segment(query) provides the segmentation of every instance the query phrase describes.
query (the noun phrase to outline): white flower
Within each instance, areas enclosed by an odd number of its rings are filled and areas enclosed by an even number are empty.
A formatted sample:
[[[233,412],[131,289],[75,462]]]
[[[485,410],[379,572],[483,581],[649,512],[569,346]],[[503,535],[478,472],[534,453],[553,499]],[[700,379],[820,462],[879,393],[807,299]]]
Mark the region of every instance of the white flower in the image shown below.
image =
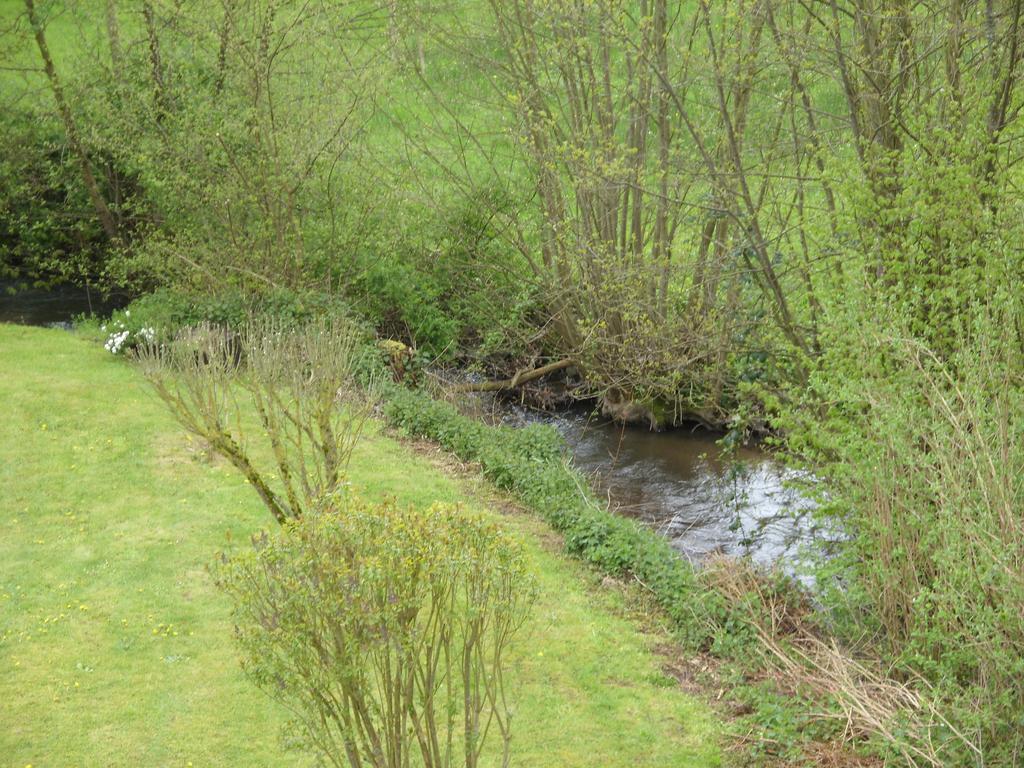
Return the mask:
[[[114,333],[109,336],[104,346],[108,351],[115,355],[119,354],[125,342],[128,338],[130,334],[130,331],[126,330],[119,333]]]

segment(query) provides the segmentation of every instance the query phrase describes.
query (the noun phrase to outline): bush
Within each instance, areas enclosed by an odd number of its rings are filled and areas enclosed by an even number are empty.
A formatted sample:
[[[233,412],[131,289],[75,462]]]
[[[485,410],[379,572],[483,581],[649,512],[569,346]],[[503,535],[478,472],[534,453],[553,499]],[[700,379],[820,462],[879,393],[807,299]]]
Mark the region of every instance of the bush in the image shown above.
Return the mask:
[[[170,289],[159,289],[135,299],[126,309],[113,312],[109,320],[97,326],[96,321],[85,319],[78,325],[87,334],[95,334],[104,340],[108,349],[115,354],[126,354],[149,340],[170,341],[181,329],[208,324],[239,330],[255,318],[289,328],[325,319],[351,320],[350,307],[336,295],[314,292],[303,292],[277,288],[258,292],[237,288],[211,294],[187,293]]]
[[[416,752],[425,767],[476,766],[491,734],[501,740],[506,765],[510,746],[510,714],[505,705],[504,652],[532,605],[534,590],[520,547],[488,518],[448,506],[403,510],[391,504],[371,505],[350,497],[330,508],[288,523],[278,535],[256,537],[253,551],[228,560],[217,570],[218,584],[233,597],[236,632],[244,657],[244,668],[254,682],[295,712],[307,741],[334,765],[404,768]]]
[[[855,347],[825,357],[812,381],[813,392],[833,407],[811,419],[809,412],[790,413],[790,440],[827,483],[828,497],[820,512],[838,521],[849,535],[842,554],[818,576],[819,583],[836,585],[828,602],[837,630],[848,639],[868,638],[899,679],[915,681],[927,710],[937,713],[925,731],[910,735],[934,749],[946,764],[1015,764],[1024,729],[1024,566],[1021,559],[1024,524],[1020,503],[1024,495],[1024,382],[1016,300],[996,294],[989,309],[978,313],[960,351],[943,358],[909,335],[893,331],[867,336]],[[836,375],[842,365],[857,366],[856,374]]]
[[[180,330],[169,342],[149,340],[132,353],[150,384],[180,424],[240,470],[279,524],[304,514],[341,489],[350,457],[376,402],[374,375],[366,375],[366,344],[360,329],[346,321],[321,320],[298,326],[284,326],[268,320],[250,322],[236,331],[206,324]],[[240,416],[244,403],[255,411],[273,463],[260,460],[262,454],[252,449],[251,428]]]
[[[535,333],[539,303],[537,286],[529,280],[527,264],[498,225],[497,210],[512,214],[511,204],[499,191],[483,189],[464,200],[435,201],[423,208],[406,200],[375,227],[383,236],[364,247],[346,291],[382,337],[402,339],[420,351],[428,360],[478,356],[494,361],[521,357]]]
[[[68,159],[60,129],[53,121],[38,114],[4,110],[0,115],[0,143],[5,147],[0,159],[0,279],[13,279],[44,286],[68,282],[98,282],[104,270],[107,253],[104,234],[91,213],[90,202],[74,166]]]

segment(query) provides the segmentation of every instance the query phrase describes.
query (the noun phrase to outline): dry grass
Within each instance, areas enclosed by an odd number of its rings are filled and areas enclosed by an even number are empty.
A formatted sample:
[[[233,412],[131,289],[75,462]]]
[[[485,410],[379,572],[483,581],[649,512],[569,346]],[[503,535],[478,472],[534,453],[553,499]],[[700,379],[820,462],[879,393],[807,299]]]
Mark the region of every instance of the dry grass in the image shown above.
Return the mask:
[[[756,596],[746,620],[756,633],[762,666],[786,687],[810,691],[813,699],[831,704],[815,716],[822,719],[841,721],[842,734],[828,755],[829,764],[847,765],[851,763],[836,762],[840,753],[849,753],[849,748],[868,739],[877,739],[896,750],[909,766],[945,766],[932,736],[938,725],[955,733],[965,746],[980,757],[981,750],[941,714],[924,694],[929,685],[923,680],[902,681],[895,679],[880,659],[841,647],[834,638],[823,637],[810,620],[810,606],[805,602],[785,599],[775,590],[767,588],[765,577],[748,564],[722,557],[712,560],[702,574],[708,583],[734,605],[750,603],[751,596]]]

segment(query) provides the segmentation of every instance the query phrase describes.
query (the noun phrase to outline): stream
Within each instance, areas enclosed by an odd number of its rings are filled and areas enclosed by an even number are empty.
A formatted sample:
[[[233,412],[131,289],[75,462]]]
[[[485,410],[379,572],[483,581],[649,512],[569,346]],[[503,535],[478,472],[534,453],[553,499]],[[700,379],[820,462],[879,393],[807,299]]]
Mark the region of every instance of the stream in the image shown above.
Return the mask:
[[[31,288],[22,290],[14,282],[0,281],[0,323],[8,323],[69,328],[75,317],[84,314],[109,315],[111,311],[124,305],[124,298],[103,300],[97,291],[78,286],[66,285],[48,289]]]
[[[553,426],[569,445],[575,466],[590,478],[594,487],[607,498],[613,511],[639,520],[664,535],[679,552],[695,563],[715,554],[748,558],[762,567],[778,567],[808,583],[805,566],[816,553],[824,550],[835,537],[814,519],[812,503],[792,483],[800,477],[796,471],[786,467],[764,450],[747,446],[730,453],[717,444],[722,435],[699,428],[654,432],[642,427],[623,426],[583,408],[557,413],[543,413],[508,405],[502,410],[501,422],[512,425],[539,422]]]

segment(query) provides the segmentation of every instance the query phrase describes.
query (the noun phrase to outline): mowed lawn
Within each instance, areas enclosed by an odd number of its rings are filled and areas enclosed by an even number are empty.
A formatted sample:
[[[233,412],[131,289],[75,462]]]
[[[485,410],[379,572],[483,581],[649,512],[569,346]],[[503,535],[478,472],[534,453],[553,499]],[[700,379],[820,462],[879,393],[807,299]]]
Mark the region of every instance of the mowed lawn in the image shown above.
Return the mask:
[[[219,551],[248,546],[249,536],[273,523],[255,495],[229,467],[203,457],[131,367],[96,345],[62,331],[0,325],[0,734],[0,766],[312,766],[311,756],[284,750],[278,736],[286,714],[244,678],[235,657],[227,601],[213,586],[205,567]],[[515,765],[563,767],[718,766],[717,725],[706,707],[682,694],[650,649],[654,641],[625,618],[616,594],[593,589],[594,576],[542,543],[551,534],[538,519],[519,513],[504,516],[505,524],[526,541],[541,587],[539,602],[509,661],[515,699],[514,751]],[[482,504],[479,488],[447,475],[374,427],[353,460],[351,479],[365,497],[392,494],[405,503],[425,504],[435,500]]]

